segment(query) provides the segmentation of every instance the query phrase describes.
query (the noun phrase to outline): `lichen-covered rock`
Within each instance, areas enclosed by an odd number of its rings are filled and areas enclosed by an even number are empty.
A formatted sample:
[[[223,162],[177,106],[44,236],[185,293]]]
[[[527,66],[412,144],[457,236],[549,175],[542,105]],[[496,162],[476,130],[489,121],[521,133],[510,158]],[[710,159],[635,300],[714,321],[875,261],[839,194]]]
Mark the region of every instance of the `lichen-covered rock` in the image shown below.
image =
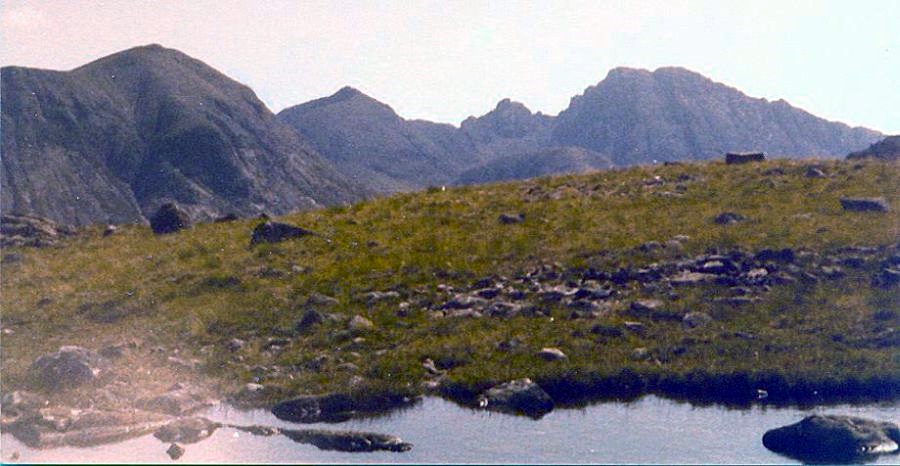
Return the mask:
[[[806,461],[846,462],[880,454],[897,452],[900,439],[900,429],[895,423],[876,421],[857,417],[834,415],[812,415],[797,423],[768,431],[764,435],[762,440],[765,447],[773,451]]]
[[[35,360],[29,370],[29,376],[36,385],[47,390],[59,390],[78,386],[97,379],[106,365],[102,358],[95,353],[79,346],[63,346],[56,352],[42,355]]]

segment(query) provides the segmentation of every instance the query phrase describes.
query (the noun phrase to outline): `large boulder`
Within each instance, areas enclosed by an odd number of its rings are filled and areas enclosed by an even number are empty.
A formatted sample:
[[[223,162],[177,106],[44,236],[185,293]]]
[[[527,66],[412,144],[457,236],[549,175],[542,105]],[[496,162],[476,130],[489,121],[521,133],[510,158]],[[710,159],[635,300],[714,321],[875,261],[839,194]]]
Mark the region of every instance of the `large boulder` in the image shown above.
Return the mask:
[[[178,418],[159,428],[154,434],[156,438],[165,443],[195,443],[207,438],[213,434],[221,425],[221,424],[202,417],[191,417],[187,418]]]
[[[885,198],[881,197],[876,198],[840,198],[840,203],[843,209],[847,211],[872,212],[886,212],[890,209]]]
[[[341,422],[347,420],[354,414],[355,408],[352,398],[343,394],[326,394],[324,395],[307,395],[279,403],[272,408],[272,413],[279,419],[291,422],[306,423],[329,422]]]
[[[537,384],[527,378],[523,378],[492,387],[483,393],[479,399],[479,405],[489,410],[517,414],[522,414],[537,419],[552,411],[554,404],[553,399]]]
[[[762,440],[765,447],[773,451],[805,461],[843,462],[852,461],[880,454],[897,452],[900,439],[900,430],[896,424],[865,419],[857,417],[834,415],[812,415],[797,423],[768,431],[764,435]]]
[[[61,237],[74,234],[74,230],[68,227],[61,226],[48,219],[34,216],[24,215],[5,214],[0,217],[0,248],[25,246],[32,247],[41,247],[54,245]]]
[[[34,384],[46,390],[59,390],[78,386],[97,379],[104,368],[105,362],[99,355],[82,347],[76,346],[63,346],[57,352],[45,354],[39,357],[34,361],[29,370],[29,376]]]
[[[298,227],[278,222],[266,221],[256,226],[252,232],[251,239],[251,245],[263,243],[277,243],[289,239],[301,237],[314,234],[314,232]]]
[[[168,203],[162,205],[150,219],[150,225],[153,232],[157,234],[165,234],[174,233],[190,226],[190,218],[187,213],[182,210],[174,203]]]

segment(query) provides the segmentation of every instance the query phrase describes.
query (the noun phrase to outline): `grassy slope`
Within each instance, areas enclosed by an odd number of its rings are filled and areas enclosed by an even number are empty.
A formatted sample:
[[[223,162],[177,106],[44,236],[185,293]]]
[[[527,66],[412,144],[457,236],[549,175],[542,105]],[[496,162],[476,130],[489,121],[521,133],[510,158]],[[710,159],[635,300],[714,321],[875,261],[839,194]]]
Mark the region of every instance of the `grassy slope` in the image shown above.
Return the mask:
[[[832,162],[825,165],[828,179],[805,178],[802,162],[779,161],[736,167],[716,163],[640,168],[393,196],[347,207],[300,213],[280,219],[318,231],[331,240],[314,237],[248,248],[253,220],[195,226],[191,231],[154,237],[146,227],[131,226],[106,239],[94,228],[60,248],[19,250],[24,260],[2,268],[2,324],[16,332],[2,338],[4,391],[23,384],[26,366],[39,354],[69,343],[97,348],[132,337],[207,360],[205,372],[229,387],[251,380],[254,364],[282,366],[280,374],[262,375],[263,382],[301,392],[345,389],[353,373],[336,368],[340,362],[353,362],[370,385],[416,390],[424,374],[419,362],[426,357],[457,362],[446,386],[460,388],[462,393],[515,377],[532,376],[560,394],[582,382],[604,393],[603,380],[628,368],[676,394],[684,380],[701,380],[706,374],[756,378],[775,377],[793,384],[832,381],[834,385],[876,377],[900,380],[900,356],[894,346],[880,349],[852,348],[831,339],[837,332],[851,338],[872,332],[874,311],[900,309],[896,293],[869,287],[869,275],[851,271],[845,278],[810,287],[788,286],[775,289],[761,304],[735,312],[717,308],[700,290],[686,291],[676,308],[707,311],[716,318],[714,325],[689,335],[695,340],[687,352],[663,364],[630,360],[634,347],[665,348],[682,343],[685,335],[677,323],[650,323],[648,335],[598,340],[587,331],[596,321],[518,317],[511,319],[430,319],[418,308],[432,298],[438,284],[464,286],[489,274],[514,274],[536,264],[558,262],[566,266],[591,265],[612,271],[622,264],[642,265],[658,259],[631,249],[648,240],[664,241],[678,234],[690,235],[683,254],[692,255],[711,249],[786,247],[828,250],[847,245],[875,246],[896,243],[900,237],[900,164]],[[290,337],[291,343],[278,355],[260,351],[267,337],[288,334],[312,291],[332,296],[341,302],[334,312],[367,315],[377,326],[356,344],[339,323],[325,323],[309,334]],[[837,200],[844,195],[885,196],[895,208],[890,214],[844,213]],[[408,316],[398,317],[396,300],[367,307],[358,297],[363,291],[395,289],[414,305]],[[560,346],[570,357],[565,363],[546,363],[534,357],[534,351],[545,346]],[[736,225],[718,226],[709,220],[722,211],[737,211],[750,219]],[[501,212],[526,212],[524,224],[502,226],[496,219]],[[234,336],[249,340],[238,361],[223,346]],[[498,352],[495,343],[514,337],[524,342],[522,350]],[[730,331],[748,331],[762,336],[752,341],[722,337]],[[318,372],[303,367],[323,353],[330,357]],[[688,188],[682,197],[663,196],[680,184]],[[618,325],[624,319],[616,313],[598,320]],[[657,186],[644,183],[658,174],[666,182]],[[763,174],[776,166],[785,172],[783,176]],[[885,326],[898,327],[896,314]]]

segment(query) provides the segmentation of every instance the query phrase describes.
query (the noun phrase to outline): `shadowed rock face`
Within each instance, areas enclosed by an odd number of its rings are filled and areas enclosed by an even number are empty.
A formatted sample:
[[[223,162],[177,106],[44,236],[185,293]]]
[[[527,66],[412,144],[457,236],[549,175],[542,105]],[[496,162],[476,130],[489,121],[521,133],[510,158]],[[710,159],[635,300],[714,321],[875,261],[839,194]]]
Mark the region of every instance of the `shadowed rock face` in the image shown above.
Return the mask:
[[[895,161],[900,160],[900,135],[895,136],[889,136],[882,140],[873,144],[867,148],[861,151],[849,154],[847,158],[852,160],[870,158],[879,159],[889,161]]]
[[[770,450],[806,461],[852,461],[881,454],[896,453],[900,439],[900,429],[893,423],[875,421],[856,417],[829,415],[812,415],[797,423],[768,431],[763,437],[763,444]]]
[[[328,166],[294,131],[277,121],[250,89],[198,61],[177,51],[154,45],[129,49],[66,72],[10,67],[2,68],[2,162],[0,196],[3,210],[39,215],[61,223],[76,224],[142,222],[162,204],[176,202],[198,221],[231,212],[250,217],[264,210],[274,213],[357,200],[364,193]]]
[[[554,143],[580,146],[611,156],[615,165],[630,165],[654,161],[701,160],[716,158],[729,151],[761,151],[774,156],[840,156],[864,147],[879,138],[880,133],[862,128],[855,128],[818,118],[781,100],[773,102],[749,97],[739,91],[682,68],[660,68],[653,72],[637,69],[617,68],[610,71],[604,80],[572,99],[568,108],[557,117],[553,133]]]

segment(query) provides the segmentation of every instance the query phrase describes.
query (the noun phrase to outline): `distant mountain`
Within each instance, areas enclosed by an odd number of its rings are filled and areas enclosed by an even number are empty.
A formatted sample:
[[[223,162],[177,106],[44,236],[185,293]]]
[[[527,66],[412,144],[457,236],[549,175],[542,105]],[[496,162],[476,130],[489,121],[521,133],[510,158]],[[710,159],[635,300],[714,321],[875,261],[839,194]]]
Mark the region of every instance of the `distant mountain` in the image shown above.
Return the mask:
[[[572,99],[568,108],[557,117],[553,131],[553,141],[559,144],[574,145],[609,154],[617,165],[649,163],[653,161],[703,160],[719,157],[726,151],[760,150],[774,156],[840,156],[864,147],[880,137],[880,133],[862,128],[855,128],[818,118],[781,100],[774,102],[749,97],[739,91],[682,68],[660,68],[653,72],[626,68],[617,68],[610,71],[604,80]]]
[[[280,123],[250,89],[181,52],[153,45],[123,51],[67,72],[11,67],[2,68],[2,164],[0,194],[3,212],[39,215],[67,224],[142,222],[162,203],[176,201],[196,218],[207,218],[229,212],[250,215],[264,211],[276,213],[361,199],[366,191],[336,172],[290,128]]]
[[[452,126],[422,121],[409,121],[400,117],[388,106],[350,87],[345,87],[330,96],[285,109],[278,114],[278,119],[294,128],[341,172],[379,192],[406,191],[450,182],[461,169],[479,161],[475,147],[471,140]]]
[[[577,147],[550,147],[529,152],[503,156],[465,171],[457,179],[455,184],[475,184],[499,181],[517,180],[545,176],[554,174],[577,173],[612,168],[613,164],[608,156]]]
[[[895,161],[900,160],[900,134],[893,136],[889,136],[882,140],[873,144],[864,150],[852,153],[847,156],[848,159],[854,159],[873,158],[890,161]]]

